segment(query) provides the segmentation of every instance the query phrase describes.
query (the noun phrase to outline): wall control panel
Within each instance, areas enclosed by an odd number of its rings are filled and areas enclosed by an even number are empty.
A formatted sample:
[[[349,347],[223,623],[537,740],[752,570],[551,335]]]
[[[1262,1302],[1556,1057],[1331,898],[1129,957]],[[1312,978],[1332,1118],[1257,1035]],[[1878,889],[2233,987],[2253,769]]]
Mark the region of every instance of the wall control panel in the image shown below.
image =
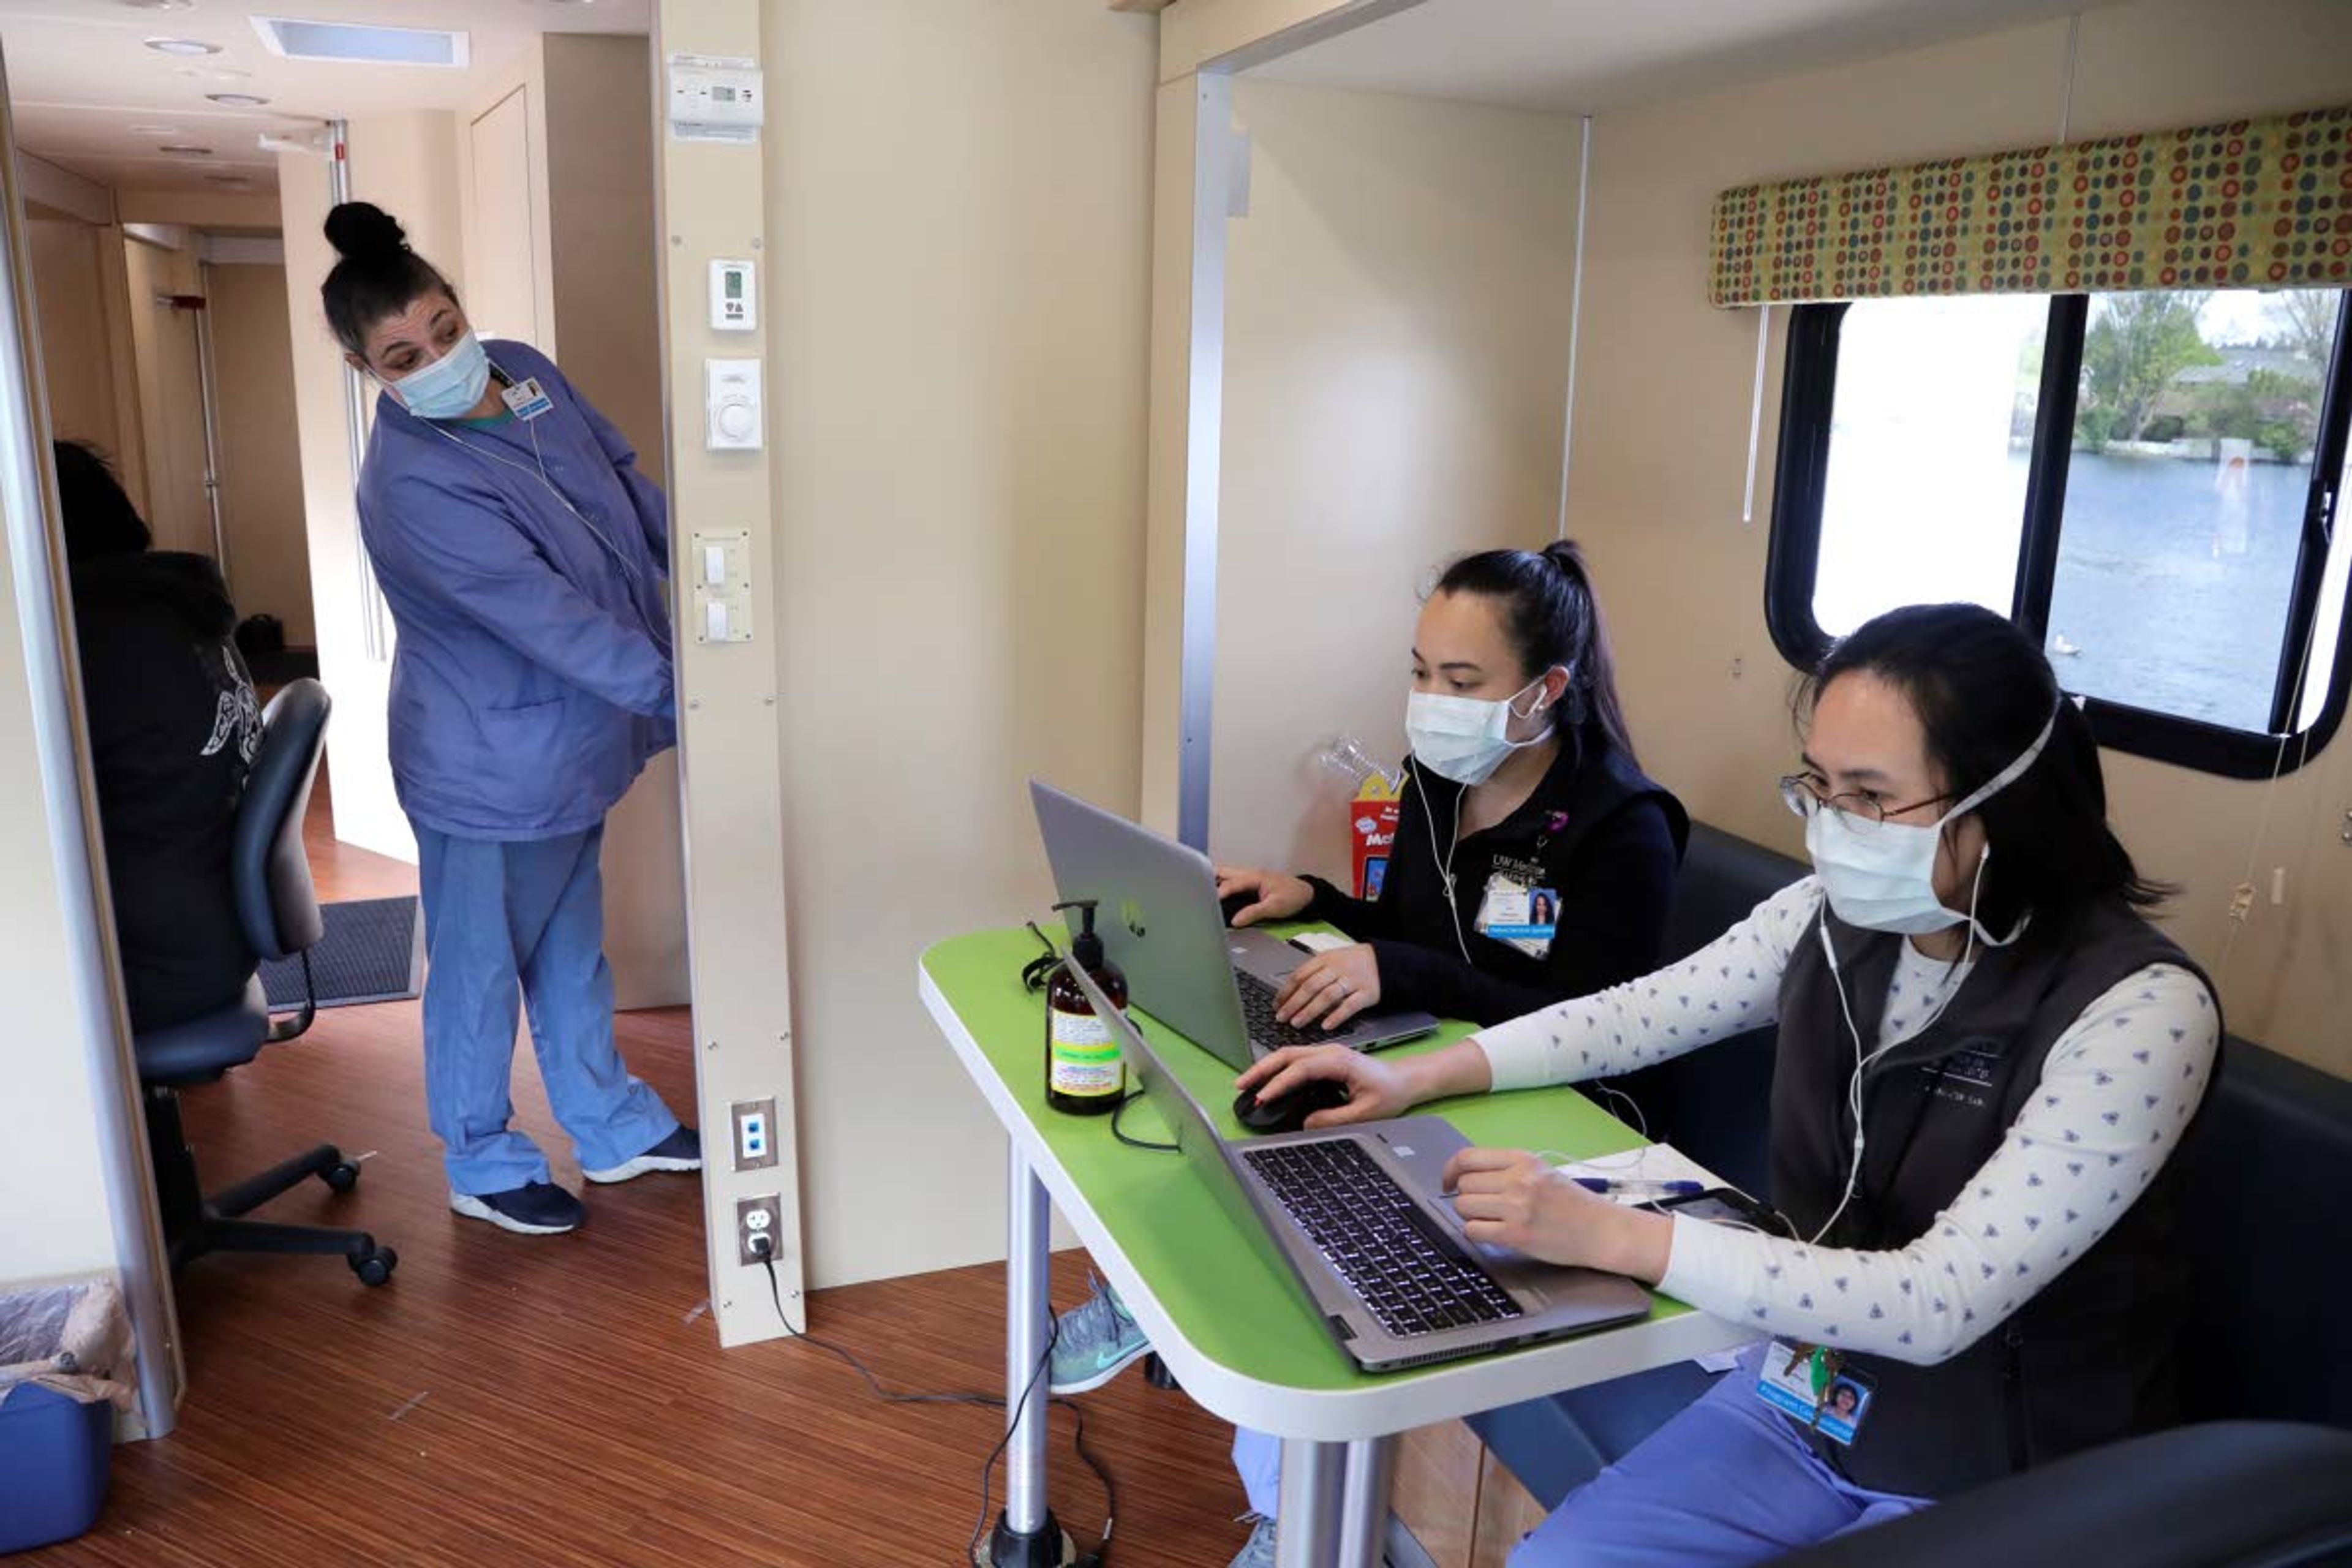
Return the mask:
[[[709,325],[714,331],[748,332],[757,329],[754,263],[748,260],[714,259],[709,262]]]
[[[676,133],[686,139],[752,141],[763,122],[765,96],[762,74],[754,63],[700,57],[672,55],[669,63],[669,119]]]
[[[691,588],[690,616],[695,640],[704,645],[752,641],[751,602],[751,536],[748,529],[697,531],[692,535],[686,566]]]
[[[706,358],[707,448],[710,450],[758,450],[763,446],[764,418],[761,394],[761,361],[755,358]]]

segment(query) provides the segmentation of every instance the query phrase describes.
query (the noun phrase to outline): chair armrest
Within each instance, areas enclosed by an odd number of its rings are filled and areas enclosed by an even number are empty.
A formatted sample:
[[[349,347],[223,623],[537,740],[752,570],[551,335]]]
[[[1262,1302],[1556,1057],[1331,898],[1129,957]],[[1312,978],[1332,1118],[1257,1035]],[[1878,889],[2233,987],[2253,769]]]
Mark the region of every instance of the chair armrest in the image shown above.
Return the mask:
[[[1779,1559],[1781,1568],[2053,1568],[2126,1563],[2136,1568],[2193,1568],[2335,1562],[2352,1546],[2352,1431],[2281,1423],[2229,1422],[2186,1426],[2090,1450],[1973,1490],[1919,1513]]]

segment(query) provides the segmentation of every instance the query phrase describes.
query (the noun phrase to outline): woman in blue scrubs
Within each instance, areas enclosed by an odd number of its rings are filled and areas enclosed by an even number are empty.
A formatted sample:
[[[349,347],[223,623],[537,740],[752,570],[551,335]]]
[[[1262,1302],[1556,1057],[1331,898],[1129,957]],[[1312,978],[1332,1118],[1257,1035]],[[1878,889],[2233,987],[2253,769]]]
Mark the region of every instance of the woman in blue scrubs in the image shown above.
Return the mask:
[[[330,213],[325,232],[341,257],[321,288],[326,315],[352,365],[383,387],[356,497],[363,541],[397,630],[388,742],[396,790],[417,839],[430,966],[423,1009],[430,1124],[444,1144],[452,1210],[526,1235],[565,1233],[586,1216],[529,1137],[510,1127],[509,1079],[520,1003],[527,1000],[542,1082],[591,1182],[700,1168],[699,1138],[626,1069],[614,1044],[612,976],[604,956],[600,856],[604,816],[677,733],[666,583],[668,520],[662,492],[635,470],[631,447],[541,353],[521,343],[478,342],[446,279],[406,244],[399,224],[372,205],[346,202]]]

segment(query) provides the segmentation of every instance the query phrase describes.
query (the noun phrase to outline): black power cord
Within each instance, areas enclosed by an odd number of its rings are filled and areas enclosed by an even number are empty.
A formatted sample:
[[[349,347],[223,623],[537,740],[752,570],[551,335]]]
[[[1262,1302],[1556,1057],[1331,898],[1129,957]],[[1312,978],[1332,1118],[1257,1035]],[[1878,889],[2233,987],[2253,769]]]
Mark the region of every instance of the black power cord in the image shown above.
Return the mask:
[[[838,1345],[793,1327],[782,1301],[772,1239],[755,1235],[749,1243],[766,1270],[780,1322],[790,1336],[830,1353],[858,1373],[879,1402],[895,1405],[950,1405],[1003,1410],[1006,1403],[1003,1396],[973,1392],[909,1393],[888,1390],[856,1354]],[[1118,1502],[1116,1483],[1107,1465],[1087,1442],[1085,1411],[1075,1400],[1048,1394],[1046,1406],[1069,1408],[1075,1417],[1074,1449],[1100,1483],[1105,1498],[1105,1521],[1096,1547],[1078,1556],[1073,1568],[1101,1568],[1108,1561],[1115,1528]],[[1037,1365],[1015,1405],[1013,1419],[983,1464],[981,1514],[968,1543],[965,1563],[975,1563],[994,1507],[993,1473],[1024,1410],[1046,1372],[1058,1340],[1059,1323],[1056,1317]]]
[[[1139,1089],[1124,1095],[1114,1109],[1111,1115],[1110,1130],[1118,1142],[1130,1147],[1157,1152],[1181,1152],[1179,1144],[1142,1140],[1127,1134],[1122,1129],[1121,1120],[1127,1108],[1143,1096]]]

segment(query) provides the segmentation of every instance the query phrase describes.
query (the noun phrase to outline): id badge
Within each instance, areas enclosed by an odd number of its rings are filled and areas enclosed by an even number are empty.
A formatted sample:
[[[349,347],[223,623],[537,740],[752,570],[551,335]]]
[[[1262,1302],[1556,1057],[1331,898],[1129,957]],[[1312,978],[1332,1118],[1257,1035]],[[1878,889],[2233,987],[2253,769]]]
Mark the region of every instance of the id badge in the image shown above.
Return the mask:
[[[1489,938],[1506,942],[1538,959],[1548,956],[1558,929],[1558,891],[1544,888],[1531,888],[1498,872],[1489,879],[1476,921],[1476,929]]]
[[[535,378],[527,378],[518,384],[502,389],[501,396],[511,413],[527,423],[552,410],[552,401],[544,392]]]
[[[1759,1374],[1757,1394],[1764,1403],[1842,1446],[1851,1446],[1874,1399],[1874,1378],[1846,1363],[1843,1352],[1830,1347],[1776,1339],[1768,1346]]]

